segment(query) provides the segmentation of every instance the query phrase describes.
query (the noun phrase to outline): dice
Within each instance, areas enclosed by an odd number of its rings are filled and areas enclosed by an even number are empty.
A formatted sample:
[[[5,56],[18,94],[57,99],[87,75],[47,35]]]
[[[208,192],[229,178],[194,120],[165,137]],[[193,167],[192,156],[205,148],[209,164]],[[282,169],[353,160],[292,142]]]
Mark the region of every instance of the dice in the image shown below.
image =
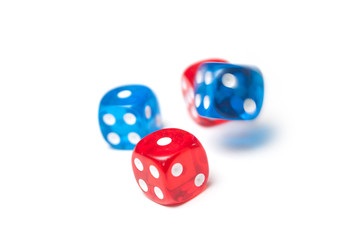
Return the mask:
[[[185,202],[195,197],[205,189],[209,173],[208,162],[205,150],[196,137],[189,133],[180,129],[170,128],[157,131],[143,138],[136,146],[133,152],[132,159],[132,166],[136,181],[147,197],[157,203],[164,205],[177,205]]]
[[[226,63],[208,62],[210,63],[204,63],[198,67],[194,88],[195,94],[194,101],[197,111],[200,116],[209,118],[235,120],[250,120],[257,117],[262,107],[264,94],[264,87],[263,78],[261,73],[256,67],[243,66]]]
[[[162,125],[159,106],[155,95],[148,87],[141,85],[128,85],[120,87],[114,89],[105,94],[100,103],[98,116],[101,132],[105,140],[115,149],[134,149],[135,145],[144,137],[149,134],[162,128]]]
[[[213,119],[202,117],[199,115],[196,109],[194,101],[194,94],[195,96],[194,89],[195,79],[196,73],[200,65],[204,63],[211,62],[227,62],[227,61],[220,59],[208,59],[193,64],[187,68],[184,72],[182,76],[182,93],[187,106],[187,109],[192,119],[197,123],[202,126],[213,126],[221,124],[227,121],[225,120],[217,119]]]

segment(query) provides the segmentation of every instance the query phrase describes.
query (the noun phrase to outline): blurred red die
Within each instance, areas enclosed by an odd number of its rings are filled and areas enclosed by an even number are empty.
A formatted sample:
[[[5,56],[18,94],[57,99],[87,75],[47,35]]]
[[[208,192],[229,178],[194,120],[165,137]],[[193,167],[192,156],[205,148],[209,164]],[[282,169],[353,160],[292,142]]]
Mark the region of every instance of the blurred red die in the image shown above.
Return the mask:
[[[199,67],[201,65],[204,63],[211,62],[227,62],[227,61],[220,59],[208,59],[193,64],[186,69],[183,74],[181,83],[182,85],[182,93],[187,106],[188,111],[191,117],[194,121],[200,125],[205,126],[213,126],[221,124],[225,122],[227,122],[227,120],[216,119],[212,119],[201,117],[198,113],[195,106],[194,97],[194,82],[196,78],[196,74]]]

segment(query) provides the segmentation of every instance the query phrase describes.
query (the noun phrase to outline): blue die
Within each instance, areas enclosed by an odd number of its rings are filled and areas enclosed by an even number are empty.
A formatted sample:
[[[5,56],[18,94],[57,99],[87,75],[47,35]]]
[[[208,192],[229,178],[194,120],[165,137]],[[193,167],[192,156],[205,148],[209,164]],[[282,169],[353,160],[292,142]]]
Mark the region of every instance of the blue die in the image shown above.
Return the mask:
[[[140,140],[147,135],[157,130],[161,129],[162,125],[158,103],[155,95],[148,87],[140,85],[127,85],[111,90],[105,94],[100,103],[98,117],[101,131],[104,138],[113,148],[120,149],[133,149]]]
[[[199,114],[204,117],[217,119],[240,120],[250,120],[256,118],[260,111],[262,106],[264,94],[264,86],[262,74],[257,68],[253,67],[243,66],[226,63],[219,63],[214,62],[210,63],[205,63],[200,66],[196,74],[195,89],[195,105]]]

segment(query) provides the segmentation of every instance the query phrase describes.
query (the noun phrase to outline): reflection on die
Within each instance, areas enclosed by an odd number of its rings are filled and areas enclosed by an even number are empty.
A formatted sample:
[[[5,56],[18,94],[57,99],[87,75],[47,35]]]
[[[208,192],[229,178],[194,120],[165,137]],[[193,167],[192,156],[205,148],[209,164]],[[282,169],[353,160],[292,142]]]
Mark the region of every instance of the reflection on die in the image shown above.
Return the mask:
[[[199,194],[205,189],[208,178],[209,171],[206,153],[203,147],[196,137],[186,131],[173,128],[157,131],[143,138],[136,146],[133,152],[132,159],[132,165],[136,181],[142,190],[148,198],[157,203],[164,205],[177,205],[185,202],[193,198]]]
[[[162,125],[159,106],[155,95],[148,87],[141,85],[127,85],[116,88],[106,93],[101,100],[99,107],[99,111],[98,118],[101,132],[105,140],[109,143],[111,147],[118,149],[133,149],[138,142],[144,137],[149,134],[162,128]]]

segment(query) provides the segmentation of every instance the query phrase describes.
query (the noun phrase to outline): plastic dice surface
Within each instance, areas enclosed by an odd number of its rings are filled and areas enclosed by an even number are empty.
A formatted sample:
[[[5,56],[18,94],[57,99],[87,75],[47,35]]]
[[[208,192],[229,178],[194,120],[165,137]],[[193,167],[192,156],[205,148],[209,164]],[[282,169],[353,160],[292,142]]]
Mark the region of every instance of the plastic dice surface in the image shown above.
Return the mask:
[[[136,146],[133,152],[132,159],[132,165],[136,181],[147,197],[155,202],[164,205],[177,205],[185,202],[195,197],[205,189],[208,178],[209,171],[206,153],[203,147],[196,137],[186,131],[173,128],[157,131],[143,138]]]
[[[159,106],[155,95],[148,87],[140,85],[129,85],[120,87],[114,89],[105,94],[100,103],[98,116],[101,132],[104,138],[113,148],[120,149],[133,149],[140,140],[148,134],[160,129],[162,127]]]
[[[226,122],[226,120],[215,119],[205,118],[200,116],[197,111],[195,105],[194,98],[195,94],[194,89],[195,77],[198,69],[200,65],[204,63],[213,62],[227,62],[227,61],[220,59],[208,59],[195,63],[187,68],[184,72],[182,76],[182,93],[185,101],[187,105],[187,109],[191,117],[194,121],[200,125],[205,126],[213,126]]]
[[[195,104],[199,115],[210,118],[234,120],[250,120],[256,118],[260,111],[263,103],[264,91],[264,86],[262,74],[257,68],[253,67],[243,66],[226,63],[203,63],[198,69],[196,74],[195,89]]]

